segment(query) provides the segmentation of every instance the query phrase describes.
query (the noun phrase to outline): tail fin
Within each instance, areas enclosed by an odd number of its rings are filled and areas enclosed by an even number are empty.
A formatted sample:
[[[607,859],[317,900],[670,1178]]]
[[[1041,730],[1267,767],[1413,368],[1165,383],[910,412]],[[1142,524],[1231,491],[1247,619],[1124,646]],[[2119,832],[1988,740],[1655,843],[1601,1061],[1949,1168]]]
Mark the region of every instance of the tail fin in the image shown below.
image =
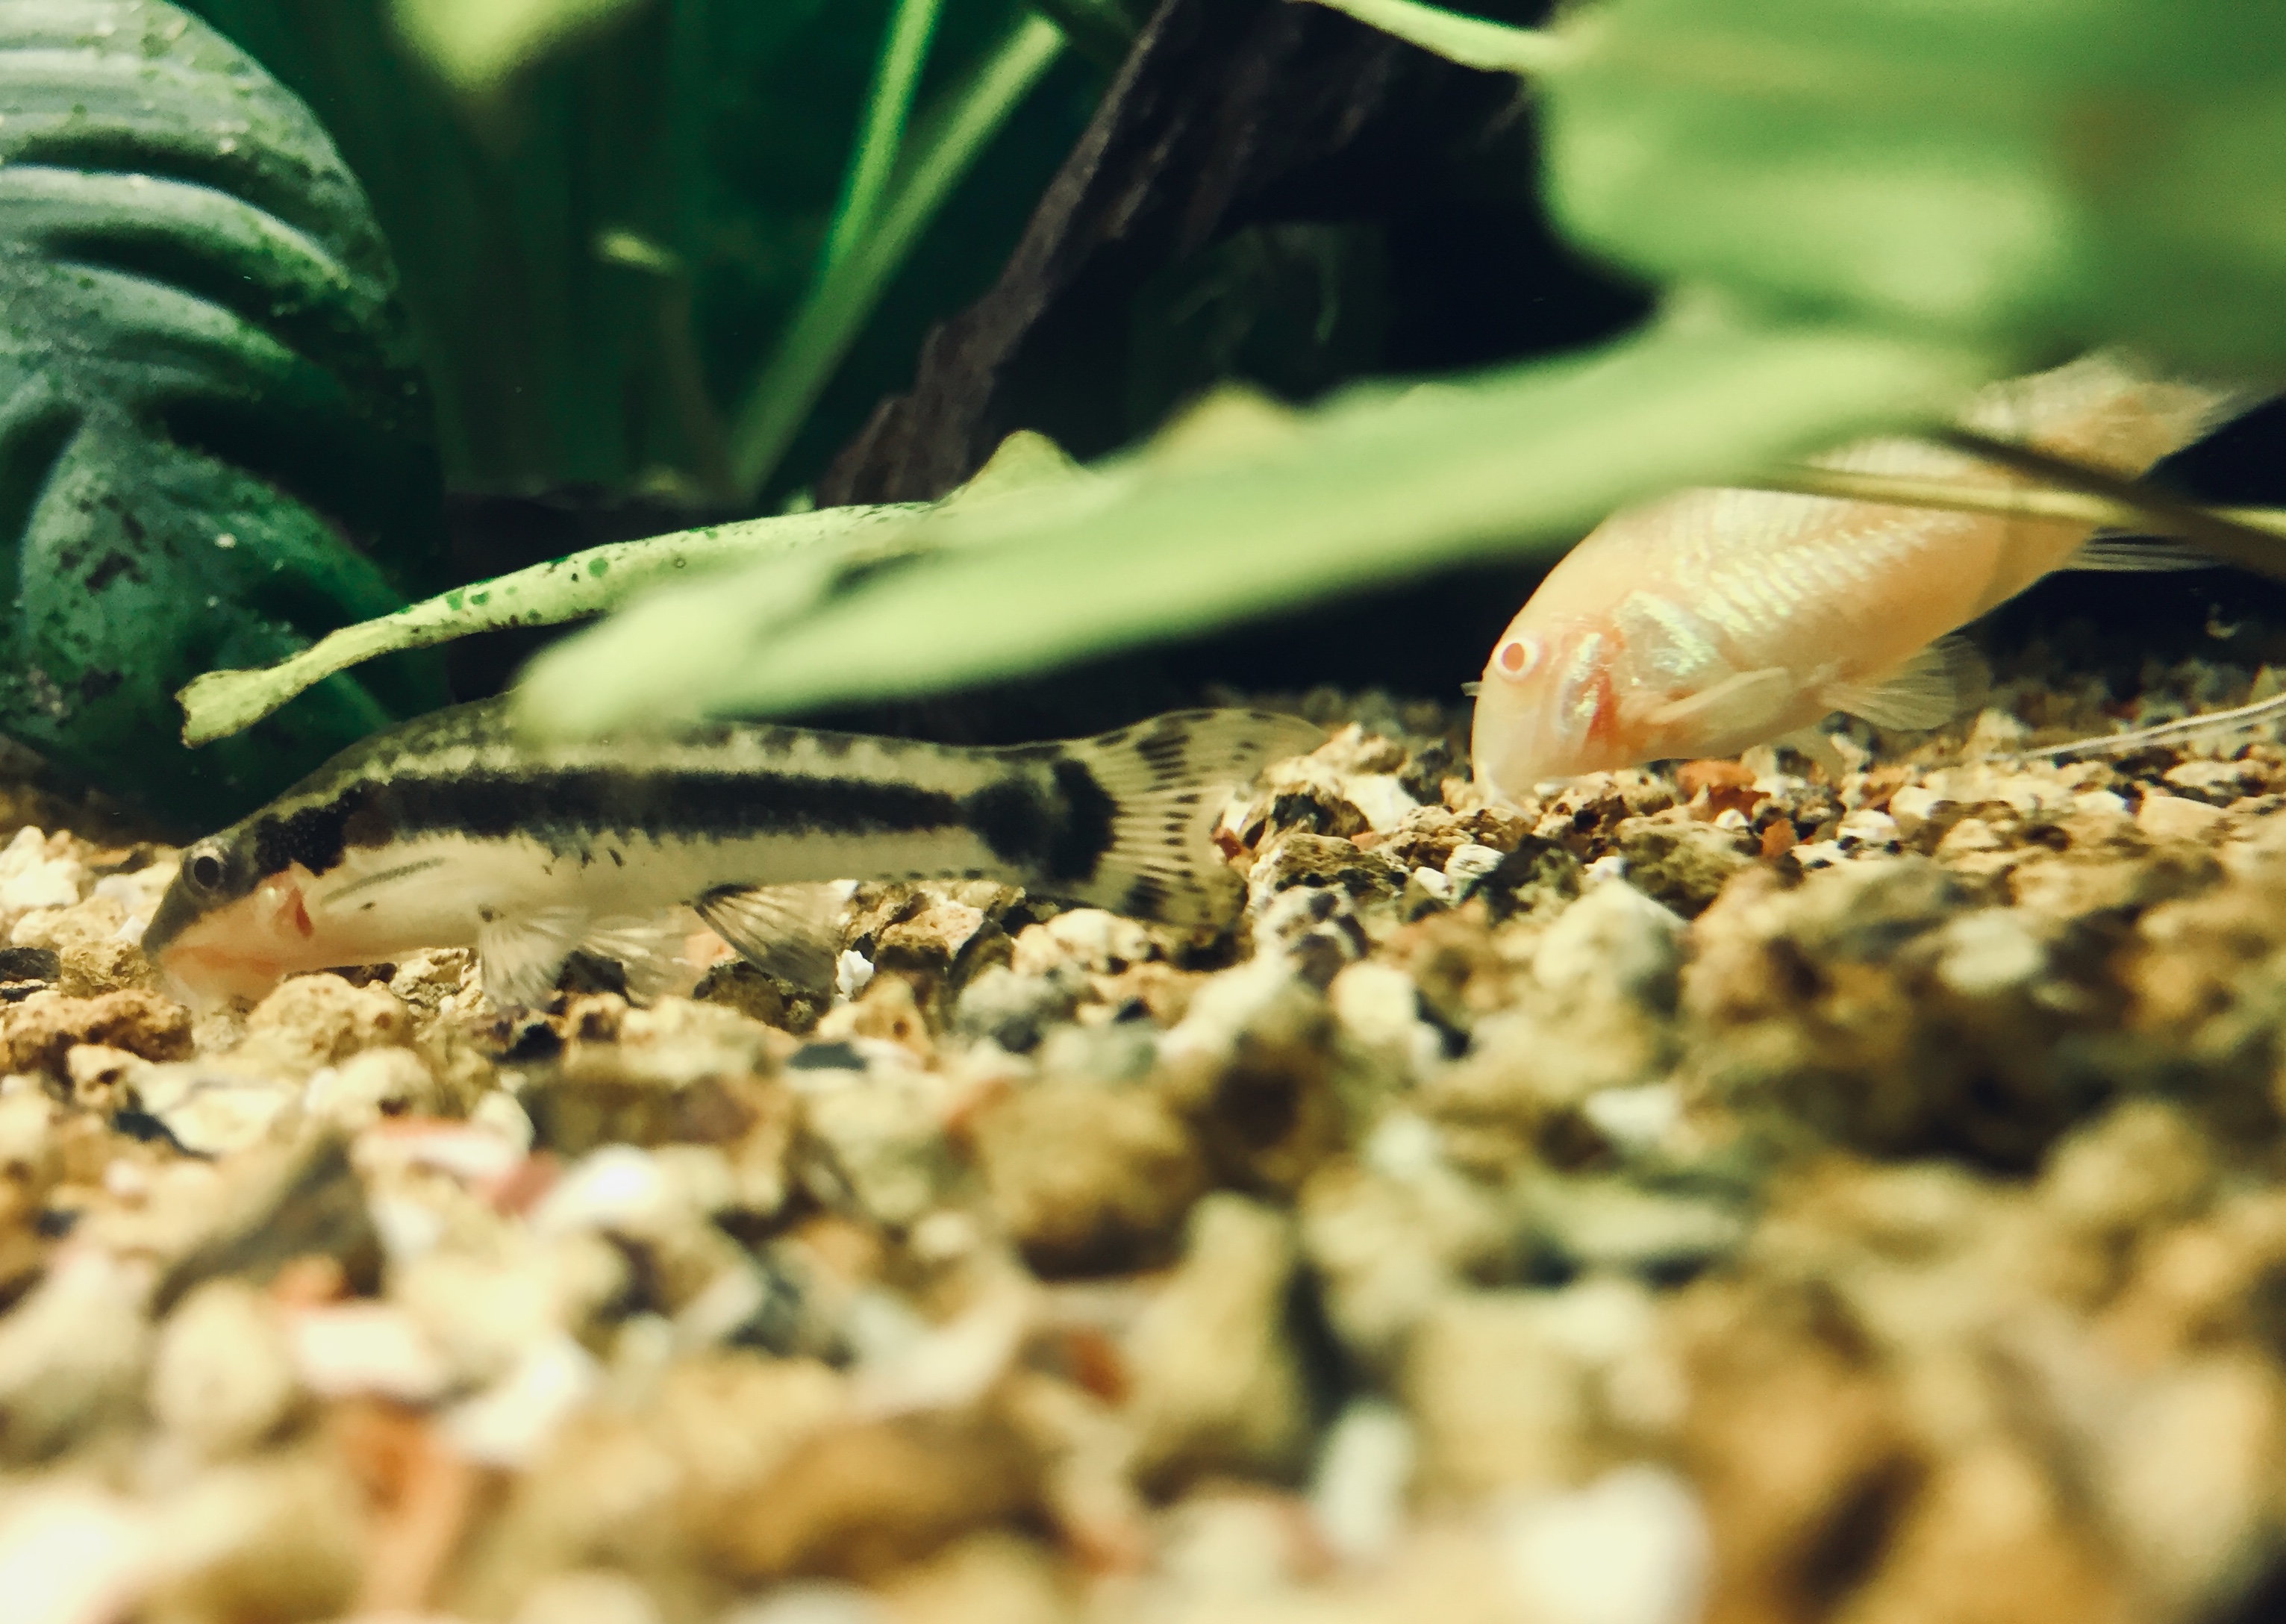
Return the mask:
[[[2157,373],[2121,351],[2101,350],[2044,373],[1995,383],[1982,391],[1963,421],[1966,426],[2124,476],[2138,477],[2162,458],[2185,447],[2261,402],[2261,392]]]
[[[1083,765],[1112,801],[1110,840],[1084,879],[1055,887],[1071,899],[1151,921],[1180,926],[1224,923],[1235,912],[1239,884],[1213,840],[1213,831],[1231,794],[1249,784],[1266,763],[1313,750],[1326,737],[1321,729],[1291,715],[1235,709],[1174,712],[1110,734],[1064,745],[1065,755]]]

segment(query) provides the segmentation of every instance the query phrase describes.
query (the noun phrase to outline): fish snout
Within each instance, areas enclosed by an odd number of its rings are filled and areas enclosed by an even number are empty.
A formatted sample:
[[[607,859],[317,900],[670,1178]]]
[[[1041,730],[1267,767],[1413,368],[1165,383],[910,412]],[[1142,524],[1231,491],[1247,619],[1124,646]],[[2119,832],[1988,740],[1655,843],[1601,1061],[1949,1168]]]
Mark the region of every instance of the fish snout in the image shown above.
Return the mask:
[[[145,950],[169,992],[194,1007],[209,1007],[233,998],[260,999],[288,973],[321,966],[322,952],[313,952],[313,931],[295,870],[256,886],[250,893],[216,905],[202,906],[170,889],[145,938]]]
[[[1583,754],[1601,720],[1608,684],[1599,680],[1607,660],[1609,634],[1588,627],[1526,629],[1512,623],[1491,653],[1479,687],[1472,726],[1471,750],[1475,777],[1500,798],[1515,800],[1538,783],[1594,769]]]

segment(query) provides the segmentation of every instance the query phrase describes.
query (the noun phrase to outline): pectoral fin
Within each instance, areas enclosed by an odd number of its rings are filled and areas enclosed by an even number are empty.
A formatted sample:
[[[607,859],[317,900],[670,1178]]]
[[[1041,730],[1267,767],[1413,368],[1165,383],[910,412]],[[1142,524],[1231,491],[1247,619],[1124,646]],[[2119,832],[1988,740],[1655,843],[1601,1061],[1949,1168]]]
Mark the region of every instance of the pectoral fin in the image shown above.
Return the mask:
[[[705,894],[692,904],[701,918],[745,959],[768,974],[809,990],[832,989],[841,944],[841,913],[847,897],[841,887],[828,883],[720,888]]]
[[[1800,693],[1801,677],[1788,667],[1766,667],[1735,674],[1698,692],[1661,704],[1636,719],[1644,727],[1659,729],[1688,729],[1705,736],[1727,737],[1763,733],[1790,709]]]
[[[675,984],[690,967],[682,959],[682,950],[688,933],[688,918],[678,909],[671,914],[654,918],[615,918],[599,921],[587,930],[579,945],[584,950],[615,960],[621,966],[627,992],[635,999],[647,1004]]]
[[[564,964],[588,931],[588,916],[583,909],[556,908],[524,915],[497,914],[481,920],[477,942],[485,991],[495,1005],[541,1005],[548,1000]]]
[[[1921,730],[1941,726],[1979,701],[1990,678],[1983,658],[1966,639],[1949,635],[1928,646],[1901,666],[1876,681],[1864,683],[1834,682],[1820,690],[1817,698],[1831,708],[1856,715],[1880,727]]]

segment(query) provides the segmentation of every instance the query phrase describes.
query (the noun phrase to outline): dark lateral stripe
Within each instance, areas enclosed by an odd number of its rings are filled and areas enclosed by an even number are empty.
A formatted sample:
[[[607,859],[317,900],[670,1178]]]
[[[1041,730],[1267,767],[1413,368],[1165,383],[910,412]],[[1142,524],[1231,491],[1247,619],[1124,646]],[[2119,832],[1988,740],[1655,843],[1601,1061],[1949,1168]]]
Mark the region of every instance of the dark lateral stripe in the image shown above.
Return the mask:
[[[524,835],[560,851],[582,851],[598,836],[729,840],[759,836],[918,834],[965,825],[963,802],[948,792],[868,780],[760,772],[668,771],[635,774],[606,769],[572,769],[514,774],[469,773],[448,778],[406,777],[348,785],[330,801],[258,821],[254,832],[256,869],[267,874],[296,861],[319,873],[340,863],[344,848],[435,833],[457,833],[481,840]]]
[[[1114,843],[1116,803],[1083,761],[1066,757],[1056,760],[1044,784],[1034,773],[1014,773],[971,794],[965,806],[965,820],[997,856],[1052,882],[1085,882]]]

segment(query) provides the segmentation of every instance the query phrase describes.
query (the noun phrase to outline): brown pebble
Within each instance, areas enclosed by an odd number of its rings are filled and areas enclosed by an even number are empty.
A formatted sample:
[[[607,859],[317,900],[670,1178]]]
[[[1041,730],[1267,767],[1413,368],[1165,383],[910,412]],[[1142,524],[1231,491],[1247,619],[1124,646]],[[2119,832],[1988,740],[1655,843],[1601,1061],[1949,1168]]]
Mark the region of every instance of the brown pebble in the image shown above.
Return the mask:
[[[155,1061],[181,1060],[191,1053],[191,1021],[187,1010],[173,1001],[145,989],[124,989],[89,999],[37,992],[20,1003],[0,1005],[0,1072],[45,1072],[60,1077],[69,1049],[79,1044],[102,1044]]]
[[[1136,1430],[1136,1470],[1145,1486],[1165,1488],[1212,1470],[1279,1477],[1296,1469],[1307,1445],[1311,1425],[1306,1383],[1288,1321],[1289,1297],[1297,1251],[1290,1219],[1280,1212],[1230,1194],[1205,1198],[1193,1212],[1186,1258],[1166,1287],[1147,1307],[1131,1339],[1136,1384],[1128,1411]]]
[[[332,1406],[324,1428],[337,1456],[362,1494],[365,1508],[367,1557],[358,1604],[360,1612],[418,1611],[427,1604],[479,1508],[496,1486],[493,1474],[451,1450],[425,1415],[382,1400],[351,1399]]]
[[[1077,1616],[1071,1581],[1039,1546],[1005,1533],[986,1533],[962,1539],[887,1585],[883,1598],[897,1624],[1057,1624]]]
[[[373,1047],[408,1044],[414,1035],[412,1011],[383,985],[355,986],[339,975],[320,974],[291,977],[268,994],[248,1015],[240,1056],[253,1065],[296,1080],[306,1080],[321,1068],[336,1064]]]
[[[714,1553],[728,1572],[748,1583],[801,1575],[873,1580],[937,1549],[962,1533],[1032,1512],[1041,1501],[1040,1463],[1015,1431],[990,1414],[926,1413],[834,1428],[806,1440],[754,1494],[729,1508],[712,1541]]]
[[[125,908],[110,897],[92,897],[67,908],[35,911],[17,922],[10,939],[15,947],[45,949],[57,953],[59,963],[59,989],[69,997],[94,997],[125,988],[151,985],[154,972],[135,942],[121,939],[120,931],[127,918]]]
[[[1756,774],[1738,760],[1700,759],[1683,762],[1675,771],[1676,782],[1686,798],[1694,797],[1703,790],[1729,789],[1750,789],[1755,782]]]
[[[1044,1273],[1067,1273],[1130,1266],[1163,1254],[1193,1201],[1206,1188],[1207,1171],[1198,1142],[1181,1117],[1154,1092],[1086,1084],[1039,1086],[1011,1095],[979,1116],[974,1139],[996,1215],[1010,1237]]]

